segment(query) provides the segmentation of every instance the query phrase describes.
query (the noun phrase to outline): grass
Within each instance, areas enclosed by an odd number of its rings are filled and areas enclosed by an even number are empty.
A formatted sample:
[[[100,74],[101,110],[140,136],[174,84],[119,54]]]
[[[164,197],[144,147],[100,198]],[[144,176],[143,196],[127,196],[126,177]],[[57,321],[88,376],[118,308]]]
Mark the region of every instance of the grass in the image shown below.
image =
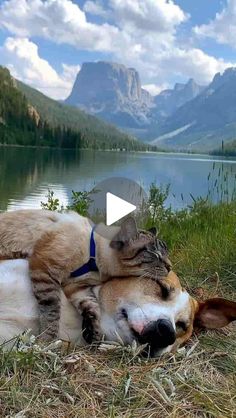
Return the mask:
[[[2,350],[0,362],[0,417],[57,418],[61,417],[96,418],[157,418],[161,417],[182,418],[188,417],[221,418],[232,418],[236,416],[236,326],[232,325],[223,330],[207,332],[194,336],[186,347],[180,349],[176,354],[153,360],[142,359],[138,356],[136,347],[103,346],[77,349],[73,351],[65,347],[39,347],[33,344],[20,343],[20,349],[5,353]],[[174,213],[170,210],[163,210],[163,202],[156,196],[154,201],[155,209],[145,223],[145,227],[158,222],[160,236],[166,240],[169,246],[171,259],[175,270],[190,293],[201,298],[221,296],[236,300],[236,201],[212,205],[202,200],[193,203],[192,209]]]
[[[36,349],[25,353],[13,353],[3,355],[1,362],[2,375],[1,404],[1,416],[33,417],[37,418],[46,417],[146,417],[235,417],[235,380],[234,376],[235,366],[235,343],[226,341],[229,336],[222,335],[216,336],[206,335],[200,339],[199,344],[197,338],[193,339],[192,346],[172,357],[149,361],[141,361],[133,352],[119,348],[103,352],[99,351],[95,353],[86,348],[67,355],[62,355],[55,350],[42,352]],[[217,338],[217,348],[215,343]]]

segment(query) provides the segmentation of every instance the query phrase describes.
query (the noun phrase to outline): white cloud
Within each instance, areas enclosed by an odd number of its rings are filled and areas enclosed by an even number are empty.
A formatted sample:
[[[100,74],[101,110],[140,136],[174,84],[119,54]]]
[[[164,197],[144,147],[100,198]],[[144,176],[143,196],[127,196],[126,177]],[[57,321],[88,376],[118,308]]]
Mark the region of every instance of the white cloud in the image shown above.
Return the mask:
[[[235,62],[225,61],[222,59],[218,59],[205,53],[201,49],[195,48],[179,47],[175,39],[171,41],[168,45],[157,44],[151,37],[143,38],[141,47],[139,52],[135,54],[133,51],[127,50],[124,49],[121,53],[117,51],[116,54],[118,61],[130,66],[130,62],[139,71],[141,78],[143,84],[154,84],[161,85],[176,78],[184,80],[188,80],[190,78],[194,78],[197,83],[204,84],[209,83],[217,72],[222,72],[228,67],[234,66]]]
[[[221,12],[216,14],[215,19],[211,20],[208,24],[203,24],[194,28],[194,33],[201,37],[207,37],[212,38],[221,44],[225,44],[230,46],[236,49],[236,42],[235,44],[236,34],[236,0],[228,0],[225,8]]]
[[[164,90],[165,90],[170,87],[168,83],[163,83],[162,85],[152,84],[146,84],[142,86],[143,88],[149,92],[152,96],[156,96],[157,95]]]
[[[81,10],[79,6],[71,0],[4,0],[0,6],[0,26],[6,29],[11,33],[19,37],[31,37],[38,36],[52,41],[59,44],[63,43],[72,45],[79,49],[113,53],[117,50],[121,51],[125,48],[134,49],[139,49],[142,42],[140,38],[140,32],[154,32],[156,36],[160,35],[160,40],[167,42],[174,32],[176,27],[186,20],[187,16],[179,6],[175,5],[173,1],[169,0],[109,0],[107,10],[105,10],[102,3],[98,0],[94,2],[88,0],[84,6],[84,10]],[[95,14],[99,14],[108,18],[106,22],[99,24],[92,23],[88,21],[85,11]],[[107,22],[110,19],[113,24]]]
[[[101,0],[87,0],[83,6],[83,10],[91,14],[106,18],[110,18],[118,27],[123,28],[131,25],[132,28],[135,27],[139,30],[152,31],[161,33],[166,32],[171,32],[179,25],[188,19],[189,16],[177,5],[171,0],[108,0],[106,8]]]
[[[77,75],[81,68],[80,65],[70,65],[63,63],[62,64],[62,68],[63,70],[62,75],[62,79],[67,82],[70,87],[72,87],[72,85]]]
[[[84,4],[83,9],[84,11],[93,15],[99,16],[105,18],[111,17],[110,16],[110,11],[107,9],[105,9],[103,3],[99,1],[89,0],[87,0]]]
[[[112,60],[134,67],[140,72],[142,84],[149,85],[149,89],[158,91],[158,87],[176,78],[188,79],[192,76],[199,83],[204,84],[210,81],[216,72],[222,71],[233,63],[218,59],[205,53],[200,49],[187,46],[182,39],[178,38],[178,28],[188,17],[186,13],[171,0],[108,0],[106,11],[102,0],[86,0],[83,11],[73,0],[5,0],[0,4],[0,27],[5,28],[18,38],[30,38],[35,36],[50,40],[56,43],[72,45],[76,48],[100,52],[101,54],[109,52]],[[20,48],[18,39],[17,46],[10,51],[8,46],[8,55],[12,52],[7,64],[12,65],[22,79],[40,89],[51,96],[60,98],[65,97],[74,79],[78,68],[65,67],[59,75],[38,53],[37,46],[28,40],[30,44],[29,50],[30,56],[22,57],[23,51],[27,46]],[[85,13],[99,15],[102,23],[90,23]]]
[[[140,30],[159,32],[170,32],[177,26],[185,21],[189,16],[177,5],[173,1],[161,0],[115,0],[109,0],[109,3],[115,14],[114,19],[119,25],[131,23]]]
[[[170,75],[174,73],[175,75],[184,76],[187,78],[194,78],[198,83],[203,84],[209,83],[217,72],[223,72],[226,68],[235,65],[231,62],[226,62],[222,59],[218,59],[205,53],[200,49],[196,48],[186,49],[175,47],[168,54],[164,53],[160,60],[161,70],[165,72]]]
[[[80,68],[79,66],[71,66],[64,64],[62,66],[62,70],[61,74],[58,74],[47,61],[39,56],[37,45],[26,38],[14,38],[10,37],[5,40],[4,46],[0,47],[1,61],[2,64],[8,67],[14,77],[40,90],[44,93],[56,99],[61,99],[67,97],[70,91],[76,75]]]
[[[0,27],[6,28],[11,33],[21,37],[28,37],[37,36],[52,40],[56,43],[65,43],[73,45],[77,47],[91,50],[108,51],[112,49],[113,42],[119,33],[119,29],[106,23],[99,25],[94,24],[87,21],[85,13],[80,9],[78,5],[69,0],[9,0],[3,2],[0,7]]]

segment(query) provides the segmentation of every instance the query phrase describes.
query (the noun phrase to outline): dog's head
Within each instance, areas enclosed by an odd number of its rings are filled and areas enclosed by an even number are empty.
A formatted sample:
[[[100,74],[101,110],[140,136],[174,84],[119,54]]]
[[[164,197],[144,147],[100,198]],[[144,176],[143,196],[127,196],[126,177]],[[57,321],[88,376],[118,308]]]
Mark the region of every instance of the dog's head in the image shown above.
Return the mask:
[[[131,216],[122,222],[119,232],[113,237],[110,243],[110,247],[116,252],[116,258],[119,260],[121,269],[125,276],[127,276],[127,271],[129,276],[140,276],[145,275],[158,276],[158,277],[167,275],[171,268],[171,264],[168,255],[168,251],[165,243],[157,238],[156,233],[156,229],[152,228],[148,231],[138,229],[135,221]]]
[[[195,326],[203,328],[217,329],[225,326],[230,322],[236,319],[236,303],[217,298],[213,299],[209,299],[200,303],[190,296],[188,292],[182,288],[178,278],[175,273],[170,272],[165,280],[166,280],[169,286],[163,289],[160,283],[150,279],[130,278],[114,279],[104,284],[96,290],[101,309],[101,328],[106,340],[122,342],[125,344],[131,344],[134,339],[139,344],[146,344],[146,353],[153,357],[168,352],[174,351],[191,337]]]

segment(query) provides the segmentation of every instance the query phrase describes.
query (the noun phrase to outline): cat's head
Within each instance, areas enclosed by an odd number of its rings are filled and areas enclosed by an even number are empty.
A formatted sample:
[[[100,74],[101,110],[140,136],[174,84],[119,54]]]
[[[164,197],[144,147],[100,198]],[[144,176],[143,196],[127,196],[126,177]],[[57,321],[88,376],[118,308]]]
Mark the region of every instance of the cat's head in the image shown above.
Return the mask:
[[[168,255],[168,251],[165,242],[158,239],[155,227],[147,231],[138,229],[135,221],[131,216],[122,222],[119,232],[113,237],[110,243],[110,247],[116,252],[116,256],[119,260],[120,264],[124,271],[124,273],[129,272],[129,275],[142,276],[151,276],[152,278],[166,276],[172,267]]]

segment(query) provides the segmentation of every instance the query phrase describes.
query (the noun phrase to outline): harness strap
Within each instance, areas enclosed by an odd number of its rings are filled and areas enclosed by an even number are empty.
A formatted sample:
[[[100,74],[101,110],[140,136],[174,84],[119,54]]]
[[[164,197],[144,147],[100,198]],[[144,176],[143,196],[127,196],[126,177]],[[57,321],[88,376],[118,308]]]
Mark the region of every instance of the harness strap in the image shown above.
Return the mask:
[[[96,246],[94,236],[94,232],[96,225],[92,228],[90,239],[90,257],[87,263],[75,270],[76,271],[71,272],[70,277],[76,278],[74,277],[79,277],[89,272],[94,271],[98,271],[98,268],[96,264]]]

